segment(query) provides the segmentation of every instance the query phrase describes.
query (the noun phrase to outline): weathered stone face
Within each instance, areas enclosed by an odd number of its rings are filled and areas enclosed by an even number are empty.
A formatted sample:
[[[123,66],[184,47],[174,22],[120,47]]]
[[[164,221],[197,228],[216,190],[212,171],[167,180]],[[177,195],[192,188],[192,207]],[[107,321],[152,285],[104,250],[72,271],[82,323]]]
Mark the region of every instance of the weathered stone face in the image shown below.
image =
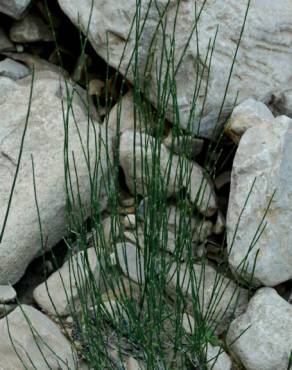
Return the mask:
[[[194,162],[184,159],[180,161],[179,157],[175,155],[171,156],[167,148],[162,143],[157,150],[154,144],[155,137],[142,133],[127,130],[121,135],[120,142],[120,163],[125,175],[127,186],[134,195],[136,190],[138,194],[147,195],[148,188],[147,188],[154,165],[158,159],[158,150],[160,155],[159,168],[156,168],[158,177],[160,177],[168,196],[171,196],[178,192],[182,187],[185,187],[189,196],[191,202],[196,205],[199,211],[207,216],[211,216],[217,211],[216,196],[212,185],[206,177],[201,166]],[[179,174],[184,170],[184,175],[181,180]]]
[[[165,28],[167,44],[163,46],[162,26],[157,26],[159,22],[159,13],[155,7],[154,2],[162,12],[165,8],[168,0],[161,0],[156,2],[142,1],[139,28],[143,28],[139,42],[138,71],[141,83],[147,82],[150,93],[150,98],[154,105],[158,105],[157,69],[153,68],[145,77],[144,73],[150,49],[154,68],[157,64],[162,67],[162,76],[166,75],[166,58],[161,56],[165,46],[169,51],[173,30],[174,20],[177,18],[175,32],[175,49],[174,66],[178,65],[180,57],[185,54],[176,76],[177,102],[180,114],[180,123],[183,128],[188,126],[191,104],[198,71],[203,77],[197,101],[195,116],[190,121],[190,127],[193,132],[207,137],[211,136],[220,109],[246,10],[247,2],[240,2],[236,0],[219,0],[207,1],[200,14],[203,1],[180,1],[177,13],[177,0],[170,1],[165,13],[167,20]],[[234,67],[233,74],[226,100],[223,116],[228,115],[232,108],[238,91],[239,94],[238,102],[250,97],[268,101],[273,94],[283,94],[283,101],[292,94],[291,71],[289,67],[292,63],[290,30],[292,21],[292,5],[290,0],[257,0],[251,2],[245,30]],[[135,31],[136,23],[127,43],[132,21],[135,16],[136,0],[95,0],[89,30],[89,39],[97,53],[114,67],[119,69],[122,74],[126,73],[135,45]],[[76,25],[85,31],[90,18],[91,0],[59,0],[60,7]],[[214,39],[218,24],[219,29],[213,54],[211,71],[208,77],[208,66],[204,67],[210,39]],[[186,49],[196,17],[199,13],[198,30],[198,41],[194,32]],[[208,96],[200,125],[198,119],[203,104],[207,83],[208,85]],[[172,101],[171,97],[168,102],[167,116],[170,121],[174,120]],[[128,80],[134,81],[131,67],[127,74]],[[283,103],[281,107],[283,114],[289,108]],[[149,14],[145,23],[145,15]]]
[[[0,3],[0,12],[5,14],[11,17],[16,19],[20,19],[23,15],[30,4],[32,0],[1,0]]]
[[[42,369],[46,370],[50,369],[55,370],[61,369],[64,370],[69,368],[73,370],[76,368],[76,354],[70,343],[62,333],[56,324],[43,314],[31,306],[21,305],[5,318],[0,321],[0,368],[10,370],[19,369],[23,367],[30,369]]]
[[[19,172],[3,239],[0,248],[0,284],[14,283],[18,281],[31,261],[42,252],[39,226],[34,192],[31,154],[34,160],[36,188],[44,239],[47,249],[51,248],[66,235],[66,197],[64,167],[64,125],[62,107],[62,98],[66,103],[66,95],[61,91],[59,78],[57,74],[49,72],[36,73],[33,91],[28,127],[25,139]],[[2,226],[15,173],[28,106],[31,81],[30,77],[15,82],[3,76],[0,80],[0,120],[1,124],[0,133],[0,222]],[[75,99],[72,106],[76,123],[74,123],[72,112],[68,114],[69,136],[68,152],[73,194],[80,192],[85,215],[89,215],[91,200],[90,191],[91,187],[89,174],[80,139],[85,143],[88,131],[87,115],[79,99]],[[98,140],[105,137],[105,132],[98,123],[94,121],[95,131],[91,125],[89,132],[90,137],[88,144],[91,166],[97,165],[97,189],[99,196],[101,209],[105,208],[107,199],[105,194],[106,178],[102,176],[101,167],[106,177],[109,171],[105,146]],[[78,186],[73,163],[72,150],[74,152],[78,181]],[[65,115],[67,106],[65,102]],[[73,87],[69,84],[69,89]]]
[[[82,251],[71,257],[60,269],[56,271],[44,282],[34,289],[33,295],[35,300],[42,309],[52,315],[59,316],[64,316],[69,315],[72,311],[72,306],[77,311],[80,307],[80,290],[84,289],[85,285],[88,283],[89,279],[93,277],[97,285],[99,284],[100,268],[96,252],[94,248],[88,248],[86,254],[89,264],[86,264],[86,260],[85,253]]]
[[[291,352],[292,342],[292,306],[277,294],[276,290],[269,288],[261,288],[250,301],[246,312],[232,322],[227,337],[227,344],[231,344],[231,350],[241,362],[246,370],[256,370],[261,369],[265,370],[284,369],[288,368],[289,358]]]
[[[227,237],[229,252],[229,262],[233,270],[238,274],[249,278],[253,275],[253,282],[258,285],[273,286],[292,279],[292,241],[291,228],[292,210],[291,206],[292,186],[292,166],[291,162],[292,148],[292,120],[287,117],[283,116],[261,126],[248,129],[241,139],[233,164],[227,221]],[[245,272],[241,271],[242,261],[247,257]],[[256,254],[257,258],[254,273],[253,268]]]

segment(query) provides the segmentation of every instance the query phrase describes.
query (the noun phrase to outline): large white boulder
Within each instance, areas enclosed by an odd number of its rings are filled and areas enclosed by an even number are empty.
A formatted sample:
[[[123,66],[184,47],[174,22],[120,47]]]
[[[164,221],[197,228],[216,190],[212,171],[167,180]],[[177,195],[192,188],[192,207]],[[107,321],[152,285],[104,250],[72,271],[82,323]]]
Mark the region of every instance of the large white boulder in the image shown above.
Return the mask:
[[[288,365],[292,347],[292,305],[279,296],[275,290],[271,288],[261,288],[250,301],[246,312],[232,322],[227,337],[227,344],[231,345],[231,350],[242,363],[246,370],[263,370],[288,369]]]
[[[241,32],[248,1],[228,0],[197,1],[187,0],[178,2],[177,0],[141,1],[141,8],[137,11],[136,0],[95,0],[91,8],[92,0],[58,0],[61,7],[75,25],[85,31],[89,30],[88,37],[96,52],[122,73],[127,75],[129,80],[134,81],[133,68],[127,68],[131,59],[133,63],[137,55],[133,55],[136,39],[135,31],[138,23],[141,33],[138,43],[138,72],[141,84],[146,83],[152,101],[156,106],[161,103],[161,96],[159,99],[157,85],[161,88],[167,70],[166,65],[166,49],[170,50],[171,40],[175,24],[175,46],[174,67],[176,67],[182,55],[185,55],[175,77],[176,83],[177,100],[180,116],[180,124],[185,128],[188,124],[191,104],[198,71],[203,76],[198,95],[195,116],[191,120],[191,128],[194,133],[200,132],[202,136],[210,136],[216,122],[224,94],[237,44]],[[285,99],[286,95],[290,98],[292,86],[291,79],[292,73],[288,66],[292,64],[292,55],[290,51],[292,44],[291,34],[287,31],[292,25],[292,5],[290,0],[256,0],[251,3],[246,25],[226,100],[223,117],[230,113],[238,91],[239,92],[238,103],[251,96],[269,102],[274,94],[283,98],[278,101],[284,111],[289,108]],[[218,24],[219,28],[212,59],[212,66],[210,74],[205,63],[209,42],[214,39]],[[167,116],[170,121],[174,120],[172,98],[168,99]],[[208,93],[202,120],[198,130],[200,112],[203,105],[207,83]],[[200,15],[197,27],[189,41],[189,37],[194,28],[195,20]],[[149,54],[151,69],[144,73]],[[131,34],[128,40],[129,33],[135,14],[136,16]],[[157,83],[159,71],[162,71],[161,83]],[[164,15],[163,20],[159,25],[160,15]],[[156,67],[162,65],[162,70]],[[176,18],[177,7],[179,12]],[[145,23],[146,14],[149,14]],[[173,84],[168,87],[173,89]]]
[[[292,279],[292,239],[291,228],[292,210],[291,206],[292,192],[292,166],[291,162],[292,148],[292,120],[285,116],[281,116],[272,121],[258,127],[249,128],[241,139],[233,164],[227,221],[227,238],[229,253],[229,262],[233,270],[238,274],[248,279],[253,275],[253,281],[257,285],[273,286]],[[256,265],[254,270],[254,263],[257,255]]]
[[[31,154],[34,160],[36,189],[44,242],[46,250],[52,247],[66,235],[67,228],[66,209],[66,198],[64,167],[64,126],[62,104],[63,99],[66,114],[66,95],[64,87],[60,88],[60,77],[53,72],[37,72],[34,84],[29,119],[17,181],[3,238],[0,248],[0,284],[14,283],[18,281],[31,261],[42,252],[41,238],[34,192]],[[15,173],[28,106],[31,81],[30,77],[15,82],[3,76],[0,80],[0,123],[0,225],[2,226]],[[89,215],[90,210],[92,185],[88,171],[88,167],[80,140],[86,145],[88,127],[87,114],[76,94],[72,104],[73,116],[69,111],[68,116],[69,137],[68,156],[72,190],[76,203],[77,187],[79,192],[85,218]],[[88,145],[90,166],[97,169],[94,185],[100,204],[100,210],[104,209],[107,203],[106,190],[106,179],[109,171],[107,160],[110,156],[110,150],[106,154],[105,143],[105,132],[97,122],[93,122],[94,128],[90,123]],[[77,176],[74,169],[72,151],[74,154]],[[70,83],[67,89],[72,90]]]
[[[69,342],[62,333],[56,324],[43,314],[31,306],[22,305],[0,321],[0,369],[13,370],[24,368],[28,370],[38,369],[47,370],[61,370],[76,369],[76,355]]]
[[[121,134],[127,130],[136,130],[140,132],[145,132],[147,127],[149,130],[149,122],[146,122],[145,117],[139,108],[139,104],[135,103],[133,92],[134,91],[130,91],[126,94],[114,105],[109,114],[108,117],[105,118],[104,123],[108,128],[110,132],[114,139],[117,139],[117,134]]]

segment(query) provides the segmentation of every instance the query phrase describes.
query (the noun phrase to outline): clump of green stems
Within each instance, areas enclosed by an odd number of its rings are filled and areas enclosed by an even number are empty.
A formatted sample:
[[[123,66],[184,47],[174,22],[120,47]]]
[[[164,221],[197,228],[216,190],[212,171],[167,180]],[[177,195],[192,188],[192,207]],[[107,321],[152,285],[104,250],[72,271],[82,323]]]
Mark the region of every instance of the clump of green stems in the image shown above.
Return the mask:
[[[185,190],[188,186],[192,169],[192,161],[186,161],[192,149],[186,141],[182,141],[183,150],[176,173],[176,182],[181,190],[171,200],[166,196],[174,156],[170,154],[167,170],[161,174],[161,148],[164,136],[167,108],[171,105],[173,114],[172,125],[173,140],[182,133],[193,133],[192,126],[195,118],[199,129],[204,110],[204,103],[200,115],[197,106],[198,96],[202,89],[203,77],[207,82],[204,93],[206,99],[208,94],[208,84],[217,34],[211,39],[207,50],[199,51],[198,28],[199,19],[207,1],[196,11],[196,18],[182,55],[177,56],[176,45],[176,16],[173,22],[173,33],[166,38],[167,11],[170,1],[161,9],[154,0],[150,0],[148,9],[155,8],[159,16],[148,51],[149,56],[143,74],[140,67],[139,44],[148,15],[141,16],[141,2],[137,0],[135,14],[130,28],[129,37],[125,44],[124,53],[130,39],[135,41],[128,67],[123,76],[118,99],[117,128],[114,141],[109,131],[106,142],[97,141],[96,153],[90,153],[84,142],[84,159],[90,181],[91,206],[89,220],[84,220],[84,211],[81,197],[73,192],[70,184],[72,176],[78,178],[78,171],[70,171],[69,162],[72,155],[68,150],[68,126],[77,122],[68,122],[74,96],[79,93],[76,89],[67,89],[67,102],[63,105],[64,127],[64,176],[67,198],[68,235],[66,242],[70,255],[84,250],[84,257],[78,269],[72,265],[72,283],[78,287],[80,306],[71,301],[71,315],[74,320],[74,338],[68,334],[73,346],[79,343],[77,350],[92,369],[123,369],[122,356],[132,356],[141,361],[147,369],[202,369],[213,368],[207,358],[207,343],[225,345],[215,334],[216,324],[221,318],[215,313],[224,293],[221,289],[224,275],[230,273],[226,261],[219,266],[218,275],[214,282],[213,296],[205,313],[199,292],[204,294],[206,257],[202,257],[200,261],[202,268],[199,277],[194,271],[195,255],[192,241],[194,232],[200,234],[200,223],[195,231],[191,226],[190,216],[197,213],[203,194],[206,190],[206,180],[201,183],[196,203],[190,203]],[[152,158],[143,158],[141,167],[135,167],[137,172],[142,173],[143,190],[147,197],[147,204],[141,221],[134,230],[137,241],[137,266],[143,260],[145,276],[144,284],[137,284],[124,278],[120,270],[112,262],[117,243],[126,243],[123,224],[120,214],[120,164],[119,153],[122,99],[129,74],[132,85],[137,138],[142,132],[138,122],[145,122],[145,130],[153,140],[146,140],[145,145],[151,148]],[[196,80],[187,128],[181,129],[176,86],[176,76],[192,39],[196,39],[198,52],[204,61],[204,67],[196,70]],[[175,263],[179,272],[183,255],[191,278],[192,303],[191,314],[195,322],[193,334],[187,333],[183,327],[182,322],[187,303],[178,281],[176,288],[176,298],[171,301],[167,294],[170,266]],[[204,170],[206,177],[212,180],[215,173],[223,133],[221,116],[244,28],[249,6],[249,1],[231,66],[223,101],[214,128],[214,138],[207,152]],[[109,140],[114,143],[113,160],[110,152],[107,158],[110,175],[107,188],[108,206],[106,212],[101,212],[96,181],[96,172],[99,168],[99,146],[103,145],[110,151]],[[93,277],[85,280],[83,270],[91,277],[87,254],[88,240],[88,224],[90,224],[91,242],[100,261],[101,276],[98,284]],[[176,243],[173,255],[167,254],[169,206],[171,202],[175,204],[179,213],[174,231]],[[111,93],[108,68],[105,80],[105,104],[108,113],[113,104]],[[84,59],[91,19],[91,15],[86,30],[80,31],[81,53],[80,60]],[[157,97],[154,109],[151,103],[149,80],[155,74]],[[97,137],[99,124],[90,118],[89,99],[83,102],[88,114],[88,127],[94,127]],[[61,68],[62,61],[49,7],[45,0],[48,17],[51,23]],[[110,218],[111,229],[110,242],[104,232],[103,221],[105,216]],[[142,218],[137,208],[142,198],[135,188],[133,194],[135,201],[136,219]],[[159,46],[161,51],[155,60],[153,51],[156,46],[156,34],[162,35]],[[265,226],[263,214],[263,220],[251,245],[253,249]],[[118,308],[110,310],[104,301],[114,299],[119,302]],[[42,236],[41,215],[38,210],[37,189],[34,183],[36,210],[38,214],[40,230]],[[67,325],[56,309],[56,318],[67,333]],[[247,267],[247,255],[238,268],[241,275]],[[88,165],[92,155],[96,155],[96,164],[93,168]],[[140,227],[143,235],[144,245],[139,245]],[[120,76],[118,66],[114,81],[113,86]],[[239,292],[236,287],[232,298],[237,299]],[[108,114],[102,125],[108,128]],[[26,123],[21,148],[28,128]],[[110,347],[116,351],[116,357],[110,351]],[[181,1],[176,4],[178,14]],[[133,150],[135,164],[137,152]],[[48,292],[54,305],[52,292]],[[225,238],[222,243],[222,251],[225,247]],[[32,170],[34,175],[34,165],[32,157]],[[66,292],[69,301],[70,292]],[[107,62],[110,66],[110,55]]]

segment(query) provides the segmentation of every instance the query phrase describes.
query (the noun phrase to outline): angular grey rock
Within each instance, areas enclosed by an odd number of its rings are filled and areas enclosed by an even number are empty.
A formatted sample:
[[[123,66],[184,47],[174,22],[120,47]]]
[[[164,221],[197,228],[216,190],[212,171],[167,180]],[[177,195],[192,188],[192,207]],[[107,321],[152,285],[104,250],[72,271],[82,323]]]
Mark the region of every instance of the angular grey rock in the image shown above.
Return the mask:
[[[20,19],[24,14],[31,2],[31,0],[0,0],[0,12],[5,14],[11,17],[16,19]]]
[[[58,270],[53,273],[47,280],[36,288],[33,293],[33,297],[40,307],[51,315],[64,316],[69,315],[72,309],[72,305],[74,302],[74,309],[77,310],[80,305],[80,292],[88,282],[90,278],[94,277],[96,284],[99,285],[100,268],[95,249],[90,247],[85,255],[85,252],[80,252],[72,257]],[[89,266],[86,261],[86,258],[88,258]]]
[[[213,328],[217,334],[221,333],[227,328],[230,321],[233,317],[233,315],[237,316],[243,312],[247,304],[247,291],[239,287],[231,280],[219,273],[212,267],[206,264],[202,265],[194,264],[191,272],[190,268],[185,264],[180,264],[180,266],[173,264],[170,269],[168,275],[169,279],[167,287],[167,291],[170,297],[175,298],[179,289],[186,299],[186,309],[189,314],[193,314],[193,293],[191,281],[194,281],[194,290],[200,305],[201,314],[204,315],[208,314],[208,322],[211,328]]]
[[[112,133],[113,138],[115,138],[117,134],[117,130],[119,129],[119,134],[121,134],[127,130],[131,130],[132,131],[136,130],[143,133],[146,129],[148,122],[145,122],[145,118],[140,111],[134,102],[133,92],[129,91],[128,93],[123,96],[119,102],[114,105],[109,114],[108,118],[105,118],[104,122]]]
[[[256,126],[260,131],[261,125],[274,120],[274,116],[273,115],[266,105],[261,102],[251,98],[246,100],[236,107],[233,111],[231,116],[225,129],[225,133],[233,139],[237,144],[245,131],[252,127]]]
[[[287,369],[292,346],[292,305],[279,296],[275,290],[271,288],[262,288],[256,292],[255,296],[250,301],[246,312],[232,322],[227,335],[227,344],[231,344],[231,350],[241,362],[244,366],[246,370],[264,370]]]
[[[15,300],[17,295],[15,290],[12,286],[6,285],[0,285],[0,304],[11,302],[12,302]]]
[[[57,74],[50,72],[38,72],[35,76],[29,120],[18,176],[4,235],[0,250],[0,284],[13,284],[18,281],[31,261],[43,251],[40,238],[40,233],[33,186],[32,166],[31,153],[34,159],[36,189],[43,234],[47,250],[53,246],[65,236],[67,231],[66,208],[66,197],[64,173],[64,127],[62,105],[63,99],[66,112],[66,95],[63,82]],[[15,172],[28,106],[31,81],[30,77],[16,81],[0,76],[0,119],[1,123],[0,136],[0,202],[3,206],[0,210],[0,224],[2,225]],[[75,197],[79,188],[85,217],[90,214],[91,194],[90,196],[91,182],[88,173],[88,167],[80,141],[86,142],[88,127],[87,113],[76,93],[73,101],[72,108],[79,131],[73,121],[72,112],[68,112],[69,132],[69,167],[71,174],[72,190]],[[108,161],[111,157],[111,148],[107,154],[104,145],[106,135],[103,128],[96,121],[94,128],[90,125],[88,146],[90,155],[91,168],[97,168],[96,189],[100,203],[100,210],[105,209],[107,202],[106,188],[109,175]],[[76,169],[78,176],[78,186],[73,165],[72,151],[74,151]],[[72,93],[72,85],[68,82],[68,88]]]
[[[23,20],[15,21],[10,30],[10,38],[13,42],[20,43],[24,43],[37,42],[44,41],[49,42],[53,41],[53,36],[51,31],[49,28],[39,16],[33,13],[29,13]]]
[[[0,76],[11,78],[11,79],[16,80],[23,78],[27,76],[31,73],[29,69],[25,66],[24,65],[9,58],[7,58],[0,62]]]
[[[292,196],[292,166],[291,162],[292,144],[292,120],[284,116],[276,118],[273,122],[268,122],[259,129],[255,127],[248,129],[241,139],[233,164],[227,221],[227,239],[229,251],[229,262],[231,267],[237,274],[249,279],[253,274],[253,282],[258,285],[275,286],[292,278],[292,239],[291,228],[292,210],[290,206],[290,200]],[[247,259],[244,270],[242,262],[247,255]],[[257,259],[254,274],[253,268],[256,255]],[[260,236],[255,245],[254,241]],[[264,223],[261,223],[265,214]],[[237,227],[239,217],[240,221]]]
[[[179,208],[175,206],[169,206],[167,211],[168,227],[169,230],[178,235],[184,231],[181,230],[188,230],[192,236],[192,241],[195,243],[204,242],[212,233],[213,229],[213,225],[211,221],[203,219],[197,215],[189,215],[189,213],[181,212]]]
[[[126,231],[125,230],[124,235],[126,239],[126,240],[133,244],[137,245],[142,249],[144,249],[145,245],[145,241],[143,228],[140,226],[136,229],[138,230]]]
[[[177,102],[179,109],[181,126],[187,127],[196,79],[196,70],[203,76],[197,101],[196,114],[191,121],[191,129],[196,135],[199,131],[201,136],[210,137],[215,125],[222,102],[232,62],[241,30],[248,2],[235,0],[199,1],[180,1],[178,9],[178,14],[176,18],[177,1],[162,0],[157,2],[142,2],[138,20],[140,28],[144,25],[138,48],[139,55],[138,66],[139,77],[142,85],[146,80],[152,102],[156,105],[159,101],[157,86],[157,64],[162,66],[162,79],[166,72],[167,52],[161,53],[170,48],[171,42],[162,44],[164,40],[172,40],[173,27],[176,19],[174,65],[176,66],[186,47],[198,14],[201,14],[196,30],[193,34],[176,77]],[[238,100],[240,102],[252,96],[259,100],[270,101],[273,94],[291,90],[291,71],[286,68],[292,64],[292,56],[290,52],[292,41],[287,28],[291,27],[292,9],[290,0],[252,1],[245,30],[237,57],[237,62],[234,66],[233,77],[230,84],[223,115],[225,118],[231,112],[236,95],[240,92]],[[128,35],[136,10],[136,0],[110,0],[95,0],[91,17],[91,0],[58,0],[61,7],[75,25],[86,31],[90,17],[89,39],[97,53],[115,68],[119,67],[120,72],[125,74],[135,45],[136,38],[134,31],[128,40]],[[210,40],[214,40],[218,24],[219,29],[212,58],[212,67],[209,75],[205,60]],[[172,121],[174,116],[173,102],[170,98],[167,110],[167,118]],[[207,82],[208,84],[208,94],[201,123],[199,119],[203,105]],[[148,54],[153,69],[144,75]],[[166,27],[157,26],[162,13],[167,21]],[[127,77],[133,82],[134,76],[130,67]],[[147,21],[143,24],[147,11],[149,15]],[[196,34],[200,35],[197,43]],[[148,9],[149,3],[153,5]]]
[[[170,150],[174,153],[178,155],[187,155],[187,157],[192,159],[194,158],[201,153],[204,144],[204,140],[199,138],[193,137],[189,135],[181,135],[173,137],[173,135],[170,131],[170,134],[163,140],[163,144]]]
[[[128,277],[135,282],[141,284],[145,283],[144,262],[144,258],[141,252],[139,253],[135,245],[128,243],[122,244],[124,243],[117,243],[116,248],[117,260],[125,276]]]
[[[160,161],[160,168],[156,167],[158,171],[157,176],[160,176],[162,182],[167,181],[164,185],[168,196],[175,195],[182,187],[186,187],[191,202],[196,204],[200,212],[209,216],[213,215],[217,211],[216,197],[212,186],[209,181],[205,176],[202,168],[198,164],[184,159],[183,173],[185,174],[179,184],[179,173],[181,170],[182,162],[177,155],[170,156],[169,152],[163,144],[159,147]],[[155,137],[145,134],[126,130],[121,136],[120,141],[120,163],[124,171],[128,188],[134,194],[135,190],[143,196],[147,196],[147,184],[151,176],[154,164],[154,157],[153,150]]]
[[[67,71],[63,70],[58,66],[48,62],[47,60],[41,58],[36,55],[25,53],[22,51],[16,53],[10,52],[5,53],[5,55],[16,61],[18,61],[22,63],[31,69],[34,68],[35,71],[49,71],[57,73],[62,75],[68,79],[69,75]]]
[[[57,325],[42,313],[30,306],[22,305],[16,309],[4,319],[0,320],[0,369],[13,370],[24,368],[31,370],[35,369],[50,370],[61,370],[76,369],[75,363],[77,358],[75,353],[69,342],[61,332]]]

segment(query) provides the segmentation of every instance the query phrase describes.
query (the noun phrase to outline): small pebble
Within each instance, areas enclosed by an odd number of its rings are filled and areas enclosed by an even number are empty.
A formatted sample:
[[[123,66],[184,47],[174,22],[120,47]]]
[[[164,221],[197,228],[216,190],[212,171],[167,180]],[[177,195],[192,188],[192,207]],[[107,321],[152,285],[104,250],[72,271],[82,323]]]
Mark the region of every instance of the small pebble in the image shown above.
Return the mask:
[[[25,66],[24,65],[9,58],[7,58],[0,62],[0,76],[2,76],[10,78],[14,80],[17,80],[25,77],[29,75],[30,74],[30,70]]]

